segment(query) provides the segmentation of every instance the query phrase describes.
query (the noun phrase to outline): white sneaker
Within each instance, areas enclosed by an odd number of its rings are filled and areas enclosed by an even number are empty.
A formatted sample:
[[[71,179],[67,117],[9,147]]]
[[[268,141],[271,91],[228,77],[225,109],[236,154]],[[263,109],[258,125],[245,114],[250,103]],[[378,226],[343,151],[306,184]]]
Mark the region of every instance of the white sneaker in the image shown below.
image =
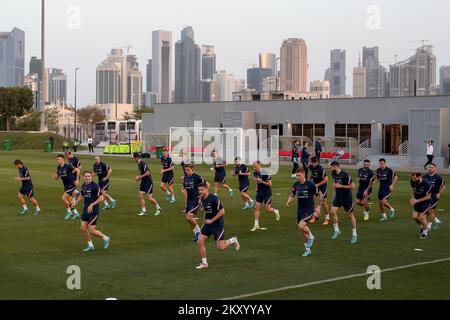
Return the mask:
[[[209,268],[208,264],[205,264],[201,263],[200,265],[196,267],[196,270],[205,270]]]
[[[240,244],[237,237],[235,237],[235,245],[234,243],[236,251],[240,251]]]
[[[281,218],[279,210],[275,210],[274,212],[276,219],[276,221],[280,221]]]
[[[260,226],[258,225],[256,225],[253,227],[254,228],[249,231],[254,232],[255,232],[259,230],[260,230]]]
[[[139,217],[143,217],[147,216],[147,213],[142,211],[140,212],[142,213],[138,214]]]

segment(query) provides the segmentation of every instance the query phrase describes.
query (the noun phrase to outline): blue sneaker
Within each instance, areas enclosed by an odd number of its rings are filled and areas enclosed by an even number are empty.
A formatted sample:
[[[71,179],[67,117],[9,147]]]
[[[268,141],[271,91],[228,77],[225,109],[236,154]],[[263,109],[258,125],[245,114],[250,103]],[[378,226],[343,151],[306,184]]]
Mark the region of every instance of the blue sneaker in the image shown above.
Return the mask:
[[[200,234],[200,231],[199,233],[195,233],[195,235],[193,239],[192,238],[192,242],[198,242]]]
[[[110,244],[110,239],[111,241],[110,237],[107,237],[104,241],[103,239],[104,249],[105,250],[107,250],[108,249]]]
[[[234,192],[231,188],[229,191],[230,198],[231,197],[235,196],[234,195]]]
[[[308,257],[311,256],[312,253],[310,249],[307,249],[303,254],[302,256],[304,257]]]
[[[73,221],[77,220],[80,216],[79,213],[75,213],[71,219]]]
[[[174,195],[171,195],[169,202],[170,203],[172,204],[176,202],[176,199]]]
[[[254,208],[255,203],[256,202],[252,200],[250,203],[250,209]]]
[[[314,238],[308,240],[307,245],[307,249],[311,249],[313,246],[315,239],[315,237],[312,237]]]
[[[72,212],[67,212],[67,213],[64,218],[64,220],[68,221],[71,217],[72,216]]]
[[[395,218],[395,210],[391,210],[390,215],[390,217],[389,217],[391,220]]]
[[[250,205],[248,204],[246,204],[242,209],[242,210],[246,210],[250,209]]]
[[[330,239],[332,240],[336,240],[341,234],[341,232],[339,231],[335,231],[333,234],[332,238]]]
[[[111,209],[115,209],[116,208],[116,204],[117,204],[116,200],[112,200],[111,203]]]
[[[353,236],[352,235],[351,244],[356,244],[357,242],[357,236]]]
[[[91,252],[95,250],[95,248],[90,246],[88,246],[82,251],[85,253]]]
[[[102,208],[101,210],[109,210],[111,208],[109,204],[106,205],[106,203]]]
[[[27,209],[22,209],[22,212],[21,210],[20,215],[24,215],[28,213],[29,210]]]

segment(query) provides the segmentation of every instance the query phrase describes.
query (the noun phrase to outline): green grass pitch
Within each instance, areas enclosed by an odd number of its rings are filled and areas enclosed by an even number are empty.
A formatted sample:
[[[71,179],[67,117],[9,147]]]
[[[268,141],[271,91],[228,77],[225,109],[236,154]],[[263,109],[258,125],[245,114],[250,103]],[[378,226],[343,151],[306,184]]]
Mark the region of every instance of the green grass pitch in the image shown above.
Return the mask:
[[[227,237],[238,235],[242,246],[240,253],[232,249],[223,253],[216,251],[213,239],[207,245],[210,269],[201,273],[193,268],[199,264],[197,248],[191,241],[193,235],[180,211],[183,206],[179,179],[176,187],[178,203],[172,205],[168,204],[163,193],[156,187],[155,195],[165,211],[160,217],[139,217],[138,186],[133,179],[138,169],[131,158],[103,158],[113,169],[111,193],[118,201],[118,208],[101,213],[98,228],[112,237],[110,250],[104,252],[98,239],[94,240],[98,250],[88,254],[81,253],[85,245],[79,229],[79,221],[65,223],[63,206],[60,201],[62,183],[51,178],[56,166],[55,155],[32,151],[0,152],[0,266],[1,282],[0,299],[103,299],[113,297],[120,299],[218,299],[363,273],[372,264],[384,269],[450,257],[450,192],[444,195],[439,214],[444,223],[440,230],[431,232],[428,240],[420,240],[418,228],[411,218],[409,175],[402,173],[392,201],[397,210],[397,219],[384,225],[377,222],[379,215],[374,205],[370,222],[363,223],[361,209],[357,208],[359,243],[354,246],[349,245],[351,232],[346,213],[340,213],[342,236],[336,241],[331,241],[332,226],[313,225],[312,230],[317,239],[311,258],[302,258],[303,249],[295,223],[296,208],[284,208],[292,182],[289,178],[291,168],[283,167],[278,175],[274,176],[274,207],[281,210],[282,219],[278,224],[273,216],[262,212],[261,225],[269,229],[255,234],[249,232],[253,224],[253,211],[241,211],[242,202],[238,194],[231,198],[222,190],[220,195],[226,210],[225,231]],[[450,299],[450,261],[383,273],[381,277],[382,290],[367,290],[366,276],[255,296],[254,299]],[[22,159],[31,172],[37,198],[43,211],[40,217],[18,215],[20,207],[16,197],[20,185],[13,180],[17,173],[11,162],[17,158]],[[81,290],[68,290],[66,268],[74,264],[81,268]],[[207,166],[197,167],[197,172],[211,182],[212,174]],[[155,183],[159,180],[159,163],[151,160],[151,169]],[[82,167],[91,169],[92,158],[81,156]],[[236,190],[238,180],[230,175],[228,180]],[[181,177],[181,170],[177,167],[176,178]]]

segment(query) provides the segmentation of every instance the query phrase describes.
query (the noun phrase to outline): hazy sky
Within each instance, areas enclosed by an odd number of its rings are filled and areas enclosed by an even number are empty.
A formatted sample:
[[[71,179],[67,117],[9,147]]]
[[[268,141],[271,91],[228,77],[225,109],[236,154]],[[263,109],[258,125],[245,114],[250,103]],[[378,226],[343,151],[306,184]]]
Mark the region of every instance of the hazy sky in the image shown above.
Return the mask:
[[[394,55],[398,54],[398,61],[411,56],[415,48],[421,45],[420,40],[428,40],[434,45],[439,67],[450,64],[449,20],[450,2],[443,0],[320,0],[228,0],[224,1],[206,0],[47,0],[47,66],[61,68],[69,75],[68,100],[72,104],[74,68],[79,66],[79,107],[95,101],[95,68],[114,47],[132,46],[130,53],[137,54],[144,77],[146,60],[151,58],[151,31],[158,29],[173,31],[174,42],[180,38],[180,30],[189,24],[194,27],[196,41],[199,45],[207,44],[216,46],[217,67],[242,78],[246,78],[246,69],[249,65],[258,63],[258,53],[263,51],[278,53],[282,40],[289,37],[300,37],[306,40],[309,50],[309,80],[323,79],[325,70],[329,64],[329,51],[334,48],[347,49],[347,93],[352,93],[352,69],[363,46],[379,45],[382,64],[386,66],[394,62]],[[26,31],[26,65],[31,56],[40,56],[40,0],[2,0],[0,15],[0,31],[10,31],[14,26]],[[73,7],[80,9],[79,29],[71,15]],[[374,10],[367,10],[372,6],[376,6]],[[377,20],[377,7],[380,14]],[[68,22],[74,27],[68,28]]]

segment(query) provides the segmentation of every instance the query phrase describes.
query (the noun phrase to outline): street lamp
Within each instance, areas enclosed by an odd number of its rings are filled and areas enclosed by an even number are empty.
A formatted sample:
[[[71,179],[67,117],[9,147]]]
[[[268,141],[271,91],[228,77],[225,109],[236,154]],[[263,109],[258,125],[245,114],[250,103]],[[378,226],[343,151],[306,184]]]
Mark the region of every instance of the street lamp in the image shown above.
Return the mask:
[[[75,69],[75,81],[74,98],[74,107],[75,111],[74,116],[74,141],[78,140],[77,139],[77,73],[80,68],[78,67],[76,68]]]
[[[39,97],[40,99],[39,104],[39,108],[41,112],[40,127],[40,131],[43,132],[45,128],[45,108],[44,87],[45,65],[45,0],[42,0],[41,3],[41,78],[39,90],[40,92]]]
[[[275,60],[275,83],[276,89],[275,87],[276,98],[274,99],[278,100],[278,60],[279,62],[281,58],[279,57],[278,56]]]

